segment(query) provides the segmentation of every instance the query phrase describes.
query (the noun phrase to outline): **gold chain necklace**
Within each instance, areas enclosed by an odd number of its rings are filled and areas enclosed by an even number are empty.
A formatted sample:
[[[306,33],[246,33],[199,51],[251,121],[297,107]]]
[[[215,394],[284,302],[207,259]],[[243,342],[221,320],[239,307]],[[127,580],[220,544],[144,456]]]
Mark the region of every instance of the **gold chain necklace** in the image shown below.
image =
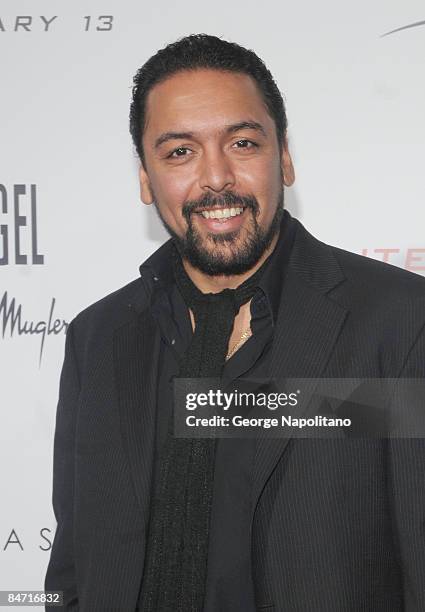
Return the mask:
[[[252,334],[251,327],[248,327],[242,334],[240,338],[233,347],[227,354],[226,357],[226,361],[230,358],[246,339],[248,339]]]

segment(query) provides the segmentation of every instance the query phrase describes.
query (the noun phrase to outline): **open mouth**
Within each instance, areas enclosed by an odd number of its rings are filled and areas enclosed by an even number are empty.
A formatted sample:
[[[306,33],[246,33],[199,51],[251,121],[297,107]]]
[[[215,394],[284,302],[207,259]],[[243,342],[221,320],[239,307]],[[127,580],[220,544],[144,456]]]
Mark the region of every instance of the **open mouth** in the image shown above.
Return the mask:
[[[194,211],[199,219],[202,226],[203,226],[208,230],[214,232],[235,231],[241,228],[244,222],[246,215],[244,214],[247,207],[239,206],[240,207],[217,208],[213,208],[196,211]]]
[[[219,220],[224,219],[228,219],[242,214],[245,208],[246,207],[230,207],[228,208],[221,208],[207,209],[200,211],[194,211],[195,213],[200,215],[206,219],[214,219]]]

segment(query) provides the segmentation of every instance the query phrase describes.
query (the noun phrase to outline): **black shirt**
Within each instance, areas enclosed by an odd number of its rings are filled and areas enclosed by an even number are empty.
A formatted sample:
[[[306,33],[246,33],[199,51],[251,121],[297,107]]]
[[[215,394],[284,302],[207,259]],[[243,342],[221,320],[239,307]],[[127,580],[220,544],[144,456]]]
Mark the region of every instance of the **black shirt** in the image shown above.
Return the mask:
[[[206,591],[204,612],[255,612],[254,586],[252,580],[250,530],[252,471],[256,445],[256,439],[233,438],[227,439],[222,438],[217,440],[209,546]],[[238,378],[253,376],[257,378],[267,377],[273,333],[277,318],[285,270],[294,238],[294,231],[290,230],[285,210],[281,223],[279,238],[250,304],[252,336],[226,361],[222,375],[228,383]],[[157,396],[156,443],[154,467],[154,482],[156,475],[160,451],[165,440],[173,403],[172,379],[179,374],[179,364],[189,345],[193,333],[188,309],[176,284],[172,282],[167,285],[160,284],[151,301],[152,313],[158,323],[161,335],[161,344],[159,360]],[[158,273],[152,269],[153,276]]]

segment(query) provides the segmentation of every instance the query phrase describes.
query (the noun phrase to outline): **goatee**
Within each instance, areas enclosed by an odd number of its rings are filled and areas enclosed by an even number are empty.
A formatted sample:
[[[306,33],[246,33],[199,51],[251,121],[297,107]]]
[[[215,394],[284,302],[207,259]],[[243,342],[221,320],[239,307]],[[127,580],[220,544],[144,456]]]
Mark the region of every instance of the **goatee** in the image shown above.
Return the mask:
[[[219,196],[207,192],[203,197],[196,201],[187,201],[183,207],[182,213],[187,222],[188,228],[184,237],[178,236],[162,217],[155,199],[155,208],[164,227],[172,238],[182,258],[187,259],[190,264],[205,274],[212,276],[220,275],[229,276],[242,274],[253,268],[268,248],[279,230],[284,208],[284,192],[282,188],[271,224],[266,228],[260,227],[257,220],[259,209],[258,202],[254,196],[244,196],[228,191]],[[196,229],[193,218],[197,211],[212,207],[223,208],[245,207],[244,215],[250,215],[250,220],[246,221],[241,229],[234,231],[215,233],[209,231],[205,237]],[[203,244],[208,240],[211,244],[211,248],[206,248]],[[238,238],[243,232],[244,238]],[[219,248],[222,244],[224,249]]]

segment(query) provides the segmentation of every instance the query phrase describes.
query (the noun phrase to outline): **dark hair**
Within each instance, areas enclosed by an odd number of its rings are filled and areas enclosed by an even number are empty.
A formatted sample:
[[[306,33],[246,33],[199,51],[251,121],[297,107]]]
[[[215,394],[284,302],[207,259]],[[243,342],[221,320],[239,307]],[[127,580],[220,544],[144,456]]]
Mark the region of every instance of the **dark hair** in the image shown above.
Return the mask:
[[[287,121],[284,102],[272,75],[263,62],[254,52],[235,43],[222,40],[215,36],[204,34],[193,34],[168,45],[149,58],[146,62],[137,72],[133,79],[132,100],[130,111],[130,132],[139,157],[144,165],[144,155],[142,140],[145,124],[145,113],[147,96],[152,87],[168,77],[181,71],[202,68],[207,68],[247,74],[255,80],[259,88],[269,113],[275,123],[278,142],[282,147],[287,126]]]

